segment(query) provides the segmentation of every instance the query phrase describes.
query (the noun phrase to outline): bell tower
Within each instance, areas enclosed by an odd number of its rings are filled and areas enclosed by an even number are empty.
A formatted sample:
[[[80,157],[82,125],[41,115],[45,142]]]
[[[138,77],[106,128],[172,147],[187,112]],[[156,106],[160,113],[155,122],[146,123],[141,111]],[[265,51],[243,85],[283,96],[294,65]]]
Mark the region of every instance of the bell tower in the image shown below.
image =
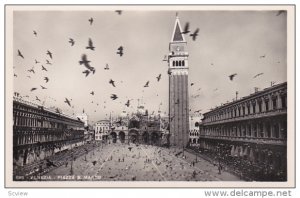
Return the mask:
[[[169,112],[170,134],[170,145],[182,148],[186,146],[188,142],[189,126],[189,109],[188,86],[188,60],[187,43],[184,37],[178,16],[176,16],[175,24],[171,40],[169,44],[168,66],[169,82]]]

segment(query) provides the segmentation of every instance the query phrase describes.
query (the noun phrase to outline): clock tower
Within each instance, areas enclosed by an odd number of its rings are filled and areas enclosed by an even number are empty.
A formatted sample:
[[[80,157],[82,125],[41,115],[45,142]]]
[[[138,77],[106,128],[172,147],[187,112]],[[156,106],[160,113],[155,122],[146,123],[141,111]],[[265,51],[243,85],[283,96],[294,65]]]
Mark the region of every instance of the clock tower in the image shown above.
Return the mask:
[[[182,33],[182,29],[180,25],[179,17],[176,16],[175,24],[171,40],[169,44],[168,66],[169,82],[169,112],[170,134],[170,145],[182,148],[186,146],[188,142],[189,130],[189,115],[188,80],[188,60],[187,43]]]

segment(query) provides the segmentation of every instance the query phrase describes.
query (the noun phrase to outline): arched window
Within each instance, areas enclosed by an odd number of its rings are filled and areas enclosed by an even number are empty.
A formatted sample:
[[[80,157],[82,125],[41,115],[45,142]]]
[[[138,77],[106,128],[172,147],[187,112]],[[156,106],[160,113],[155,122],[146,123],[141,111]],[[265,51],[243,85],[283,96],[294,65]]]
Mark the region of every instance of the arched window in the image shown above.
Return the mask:
[[[181,66],[181,61],[179,61],[179,66]]]
[[[185,66],[185,61],[183,59],[182,64],[182,66]]]
[[[178,61],[176,61],[176,66],[178,66]]]
[[[172,61],[172,65],[175,66],[175,61]]]

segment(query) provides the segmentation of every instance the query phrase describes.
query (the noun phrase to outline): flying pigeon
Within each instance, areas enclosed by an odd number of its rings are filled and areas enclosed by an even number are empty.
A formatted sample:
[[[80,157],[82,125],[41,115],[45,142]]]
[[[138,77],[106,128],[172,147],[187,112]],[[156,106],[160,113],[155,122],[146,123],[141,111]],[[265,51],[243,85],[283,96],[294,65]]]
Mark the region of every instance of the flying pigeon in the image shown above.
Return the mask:
[[[198,35],[199,29],[198,27],[193,34],[190,34],[191,38],[192,36],[193,41],[195,41]]]
[[[42,65],[42,70],[47,71],[47,70],[42,64],[41,67]]]
[[[255,78],[259,76],[265,74],[263,73],[259,73],[257,74],[252,78]]]
[[[109,70],[109,65],[107,63],[106,66],[104,69],[105,70]]]
[[[233,74],[232,74],[228,76],[231,81],[232,81],[237,74],[235,73]]]
[[[130,100],[129,100],[124,104],[128,107],[130,106]]]
[[[161,74],[158,74],[160,75],[156,77],[158,82],[159,82],[161,78]]]
[[[66,103],[71,107],[70,101],[69,101],[66,97],[64,102]]]
[[[118,49],[118,52],[115,52],[120,55],[120,58],[123,54],[123,47],[121,45]]]
[[[44,77],[44,79],[46,82],[46,84],[49,80],[49,78],[48,77]]]
[[[111,99],[116,100],[118,98],[116,94],[112,94],[111,97]]]
[[[18,52],[18,56],[22,57],[24,60],[24,57],[20,51],[19,49]]]
[[[114,11],[118,13],[118,15],[120,15],[122,14],[122,10],[116,10]]]
[[[42,89],[47,89],[47,88],[41,85],[40,85]]]
[[[52,60],[52,54],[48,49],[46,54],[49,55],[49,56]]]
[[[115,80],[114,82],[112,79],[110,79],[109,84],[112,84],[113,87],[115,87],[115,83],[114,85]]]
[[[88,45],[86,48],[87,49],[94,50],[95,48],[93,45],[93,43],[91,39],[92,38],[89,38]]]
[[[46,59],[46,64],[52,65],[48,59]]]
[[[149,82],[148,80],[144,86],[145,87],[149,87]]]
[[[36,37],[37,36],[37,32],[34,30],[33,29],[33,33]]]
[[[189,23],[188,21],[185,25],[184,31],[180,33],[182,34],[186,34],[190,32],[189,27]]]
[[[38,101],[42,101],[37,97],[36,95],[36,100]]]
[[[33,88],[29,91],[33,91],[38,89],[34,87],[35,88]]]
[[[81,72],[85,74],[85,78],[86,77],[89,75],[90,71],[88,70],[84,70],[86,71]]]
[[[75,43],[74,39],[70,38],[69,37],[69,42],[71,45],[72,47]]]
[[[93,20],[92,16],[88,21],[90,22],[90,26],[91,24],[92,26]]]

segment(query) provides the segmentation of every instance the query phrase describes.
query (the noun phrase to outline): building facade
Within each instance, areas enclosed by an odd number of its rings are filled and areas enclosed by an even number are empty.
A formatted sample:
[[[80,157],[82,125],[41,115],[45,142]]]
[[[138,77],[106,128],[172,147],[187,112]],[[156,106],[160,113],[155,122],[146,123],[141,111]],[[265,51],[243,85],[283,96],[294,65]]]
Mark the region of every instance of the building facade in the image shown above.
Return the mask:
[[[198,116],[194,115],[191,115],[189,118],[189,126],[190,124],[189,131],[189,146],[192,147],[199,147],[200,143],[200,134],[199,125],[201,122],[201,118],[198,114]]]
[[[14,168],[16,168],[31,164],[42,160],[59,152],[73,148],[84,144],[84,123],[67,115],[57,112],[21,99],[22,98],[14,97],[13,100],[13,158]]]
[[[235,166],[254,180],[266,180],[270,181],[279,180],[286,180],[287,170],[287,83],[282,83],[254,93],[248,96],[216,108],[204,114],[204,117],[200,126],[200,146],[203,152],[213,153],[227,163]]]
[[[169,81],[169,106],[170,128],[170,142],[171,146],[182,147],[186,147],[188,142],[189,136],[189,110],[188,87],[188,60],[187,43],[182,32],[178,16],[177,15],[171,41],[169,44],[168,67]]]
[[[110,120],[101,120],[95,123],[95,129],[94,127],[95,133],[95,141],[106,141],[108,135],[109,135],[111,124],[110,125]]]

